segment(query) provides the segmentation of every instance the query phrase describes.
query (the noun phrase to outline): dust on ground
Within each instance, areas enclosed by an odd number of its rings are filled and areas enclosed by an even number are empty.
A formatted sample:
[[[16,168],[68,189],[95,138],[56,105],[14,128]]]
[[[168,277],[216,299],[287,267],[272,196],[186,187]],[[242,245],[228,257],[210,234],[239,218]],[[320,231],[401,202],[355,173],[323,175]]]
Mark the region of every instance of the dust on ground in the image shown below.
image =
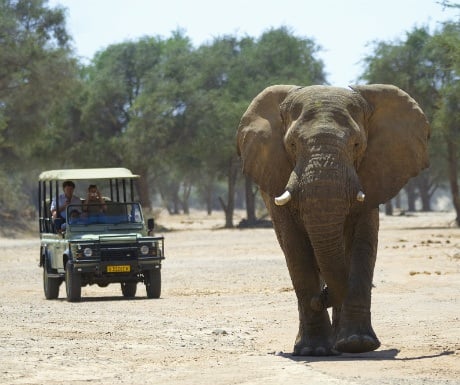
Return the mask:
[[[410,216],[381,217],[378,258],[375,273],[372,310],[374,328],[383,345],[375,352],[318,358],[291,356],[298,320],[296,300],[282,254],[272,229],[225,230],[221,228],[224,221],[222,213],[210,215],[194,211],[190,216],[171,216],[163,212],[158,221],[172,232],[165,233],[166,258],[162,269],[163,282],[162,297],[157,300],[147,299],[144,286],[139,285],[136,299],[123,299],[119,285],[83,287],[81,303],[66,302],[64,283],[58,300],[45,301],[42,286],[42,270],[38,268],[39,238],[0,239],[0,384],[257,384],[367,384],[371,381],[380,384],[460,384],[460,229],[453,226],[454,213],[417,213]],[[238,213],[235,224],[245,213]]]

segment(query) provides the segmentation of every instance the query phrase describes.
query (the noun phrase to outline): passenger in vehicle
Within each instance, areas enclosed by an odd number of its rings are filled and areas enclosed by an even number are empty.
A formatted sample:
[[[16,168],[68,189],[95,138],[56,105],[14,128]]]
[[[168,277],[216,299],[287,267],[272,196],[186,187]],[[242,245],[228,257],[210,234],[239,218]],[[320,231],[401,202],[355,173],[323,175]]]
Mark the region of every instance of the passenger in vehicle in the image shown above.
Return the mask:
[[[78,210],[74,209],[73,209],[70,214],[69,220],[69,224],[76,224],[80,223],[80,212]]]
[[[69,224],[84,224],[80,217],[81,213],[77,209],[73,208],[70,213],[68,221]],[[66,230],[66,224],[64,221],[60,227],[61,232],[65,232]]]
[[[81,199],[73,194],[75,187],[74,182],[69,180],[64,181],[62,186],[63,188],[63,193],[60,194],[58,198],[58,208],[54,198],[52,202],[50,208],[53,219],[61,218],[65,219],[66,217],[67,207],[70,205],[81,205]],[[77,206],[75,210],[79,211]],[[59,213],[56,211],[59,207]]]
[[[96,185],[92,184],[93,185],[89,185],[87,197],[83,203],[83,211],[89,216],[98,215],[106,211],[107,207],[105,201],[102,196],[98,190]]]

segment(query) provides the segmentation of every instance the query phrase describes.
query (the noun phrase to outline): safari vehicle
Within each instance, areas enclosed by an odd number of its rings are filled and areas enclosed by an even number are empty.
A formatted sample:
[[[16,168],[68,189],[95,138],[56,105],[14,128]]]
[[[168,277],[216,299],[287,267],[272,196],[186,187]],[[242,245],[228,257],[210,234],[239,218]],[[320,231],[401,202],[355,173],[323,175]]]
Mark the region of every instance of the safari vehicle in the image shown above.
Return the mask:
[[[40,265],[43,269],[43,286],[46,299],[58,299],[61,282],[65,281],[67,300],[72,302],[81,300],[81,290],[83,286],[96,284],[101,287],[105,287],[112,283],[119,283],[124,297],[135,297],[138,282],[144,282],[148,298],[159,298],[161,293],[161,264],[164,257],[164,237],[153,235],[154,220],[149,218],[146,227],[140,203],[134,200],[134,181],[140,177],[125,168],[94,168],[92,169],[74,169],[45,171],[40,174],[38,184],[40,247]],[[52,218],[50,205],[53,200],[59,204],[58,196],[62,193],[62,182],[70,179],[76,184],[74,196],[85,197],[89,184],[97,184],[103,196],[106,191],[109,196],[104,196],[104,204],[96,210],[83,211],[83,197],[80,204],[69,204],[66,210],[66,218]],[[61,211],[57,206],[57,213]]]

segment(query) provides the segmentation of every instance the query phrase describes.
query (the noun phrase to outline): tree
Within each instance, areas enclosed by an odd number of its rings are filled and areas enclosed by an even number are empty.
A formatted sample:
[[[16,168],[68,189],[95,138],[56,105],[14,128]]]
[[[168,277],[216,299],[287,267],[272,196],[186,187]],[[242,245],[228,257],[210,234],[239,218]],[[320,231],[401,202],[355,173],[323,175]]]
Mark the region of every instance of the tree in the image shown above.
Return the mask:
[[[214,185],[213,181],[227,179],[227,199],[218,197],[225,214],[225,227],[229,228],[233,227],[234,194],[237,172],[237,161],[235,152],[234,137],[235,128],[244,108],[238,99],[238,94],[233,93],[230,86],[234,76],[234,70],[240,51],[238,39],[230,36],[215,38],[212,43],[203,45],[196,52],[196,62],[199,63],[200,69],[196,71],[195,84],[199,87],[196,96],[199,103],[195,104],[194,119],[198,127],[196,140],[194,144],[195,152],[200,160],[201,165],[205,178],[199,177],[203,184],[207,185],[209,190]],[[208,210],[211,205],[209,196],[212,195],[209,191],[205,194],[208,198]]]
[[[410,94],[420,105],[429,119],[433,117],[437,99],[438,91],[435,77],[436,67],[435,63],[428,53],[428,47],[431,37],[427,27],[414,29],[406,34],[406,40],[392,43],[382,42],[374,42],[375,46],[373,53],[365,58],[366,68],[361,79],[371,83],[387,83],[396,85]],[[432,167],[429,171],[425,171],[410,181],[405,187],[408,200],[409,211],[415,210],[415,201],[418,195],[422,198],[422,210],[431,211],[430,199],[438,185],[438,172]],[[435,148],[431,147],[432,153]],[[420,195],[416,194],[417,189]]]
[[[62,100],[74,86],[77,75],[77,63],[72,57],[68,42],[69,38],[65,28],[64,11],[60,8],[48,9],[46,0],[0,0],[0,177],[0,196],[19,196],[24,197],[23,192],[28,190],[28,180],[36,175],[36,168],[45,163],[52,148],[58,148],[59,138],[65,135],[65,127],[57,127],[53,121]],[[27,194],[20,204],[14,200],[0,201],[1,206],[8,210],[24,209],[24,201],[32,198]],[[15,178],[9,177],[14,169]]]
[[[88,155],[86,162],[95,162],[102,166],[111,166],[125,162],[124,151],[120,151],[120,141],[127,129],[132,117],[132,108],[137,98],[141,93],[147,78],[150,72],[160,59],[158,43],[155,38],[146,38],[136,42],[126,42],[112,45],[103,51],[97,53],[90,66],[86,68],[84,73],[85,87],[83,98],[79,146],[75,147],[75,151],[81,153],[85,147]],[[86,148],[87,141],[92,143],[91,148]]]
[[[194,103],[193,97],[194,89],[190,79],[193,72],[192,63],[192,47],[189,39],[177,30],[170,39],[162,40],[157,40],[157,51],[149,54],[156,57],[156,63],[149,68],[144,79],[141,94],[137,96],[130,110],[131,114],[131,119],[121,142],[126,156],[126,161],[136,169],[140,169],[148,179],[160,180],[161,189],[158,189],[166,207],[174,206],[171,212],[177,213],[180,205],[187,210],[191,185],[192,175],[197,165],[192,149],[188,144],[193,143],[196,127],[188,118]],[[181,199],[180,192],[182,187],[184,193]],[[147,192],[146,197],[151,194]]]
[[[439,89],[438,108],[434,116],[434,120],[433,125],[436,129],[435,139],[441,139],[445,150],[440,153],[446,154],[447,162],[448,178],[452,196],[452,201],[456,214],[456,221],[458,226],[460,226],[460,190],[458,180],[458,168],[460,153],[460,86],[459,82],[460,72],[460,22],[454,23],[446,23],[441,31],[434,35],[430,45],[431,54],[436,64],[437,70],[435,79]]]

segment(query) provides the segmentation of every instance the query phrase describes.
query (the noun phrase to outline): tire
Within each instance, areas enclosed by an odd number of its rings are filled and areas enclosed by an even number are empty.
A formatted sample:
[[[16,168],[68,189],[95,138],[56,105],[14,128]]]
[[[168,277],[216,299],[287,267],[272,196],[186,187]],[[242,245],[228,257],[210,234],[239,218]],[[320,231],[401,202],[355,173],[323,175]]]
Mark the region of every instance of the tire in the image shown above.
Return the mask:
[[[121,284],[121,288],[123,296],[129,298],[135,297],[136,292],[137,288],[137,282],[122,282]]]
[[[67,301],[72,302],[77,302],[81,300],[81,277],[80,273],[74,271],[71,266],[70,262],[67,262],[66,267],[65,277],[66,287]]]
[[[61,282],[61,279],[57,278],[53,278],[48,276],[48,266],[49,264],[47,256],[45,256],[45,260],[43,268],[43,285],[45,297],[47,300],[56,299],[58,298],[59,294],[59,290]]]
[[[161,269],[157,268],[159,269],[147,270],[149,271],[144,271],[145,283],[147,295],[148,298],[152,298],[156,299],[160,298],[161,292]]]

